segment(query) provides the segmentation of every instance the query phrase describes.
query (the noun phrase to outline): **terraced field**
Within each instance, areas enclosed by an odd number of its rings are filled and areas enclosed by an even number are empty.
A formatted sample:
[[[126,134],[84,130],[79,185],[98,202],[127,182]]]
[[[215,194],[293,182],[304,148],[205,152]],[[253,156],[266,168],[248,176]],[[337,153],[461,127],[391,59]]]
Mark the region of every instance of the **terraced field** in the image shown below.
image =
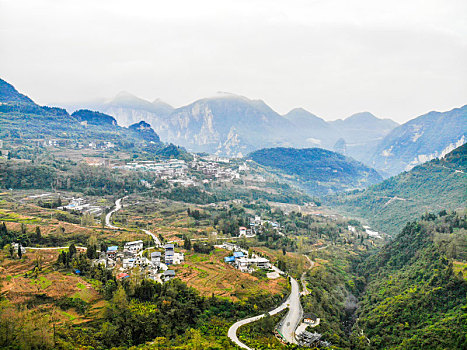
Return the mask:
[[[177,277],[196,289],[202,294],[207,296],[214,295],[227,298],[234,301],[253,295],[261,293],[266,291],[272,294],[286,293],[287,281],[282,277],[272,280],[265,278],[258,278],[247,273],[243,273],[228,264],[223,262],[224,258],[230,254],[227,250],[217,249],[208,255],[195,253],[191,252],[186,255],[184,264],[172,267],[176,272]]]

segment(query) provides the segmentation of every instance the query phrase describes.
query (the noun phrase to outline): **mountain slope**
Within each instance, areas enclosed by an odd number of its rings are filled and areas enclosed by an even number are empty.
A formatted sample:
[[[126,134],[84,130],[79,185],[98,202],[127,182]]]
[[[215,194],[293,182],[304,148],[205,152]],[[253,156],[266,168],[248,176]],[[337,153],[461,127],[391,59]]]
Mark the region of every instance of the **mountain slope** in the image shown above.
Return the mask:
[[[365,166],[361,163],[337,153],[319,148],[304,149],[284,148],[272,148],[255,151],[249,154],[248,158],[272,170],[286,175],[285,177],[292,181],[297,183],[311,194],[326,194],[334,192],[357,188],[361,188],[378,182],[382,180],[381,176],[374,170]]]
[[[304,147],[315,146],[330,148],[336,141],[339,136],[338,131],[329,123],[313,114],[302,108],[295,108],[283,116],[292,123],[295,127],[293,140],[297,143]]]
[[[287,144],[287,131],[293,129],[293,125],[274,111],[262,101],[257,101],[234,95],[227,95],[219,97],[198,100],[187,106],[176,109],[170,116],[167,139],[174,143],[183,145],[189,149],[198,152],[216,153],[231,156],[241,156],[253,150],[269,145]]]
[[[129,126],[129,130],[130,130],[138,134],[145,140],[149,142],[156,143],[160,143],[160,139],[159,137],[151,127],[149,124],[144,121],[135,124],[133,124]]]
[[[404,226],[407,221],[413,220],[427,211],[438,211],[444,209],[453,209],[465,207],[467,203],[467,143],[440,159],[436,159],[416,167],[409,171],[388,179],[363,191],[353,193],[341,194],[327,198],[328,204],[348,215],[365,219],[374,227],[394,236]]]
[[[465,349],[467,345],[465,334],[465,317],[467,309],[466,295],[467,291],[466,271],[467,261],[466,218],[465,214],[447,213],[443,211],[438,215],[428,214],[423,216],[421,220],[407,224],[400,234],[358,268],[366,280],[366,287],[359,301],[358,319],[352,337],[355,342],[354,349],[369,349],[368,341],[373,349]]]
[[[13,86],[2,79],[0,79],[0,102],[3,103],[23,103],[34,104],[34,102],[28,97],[18,92]]]
[[[368,164],[385,174],[390,175],[394,175],[405,170],[409,170],[417,165],[443,155],[465,143],[467,140],[467,105],[447,112],[431,112],[414,119],[394,129],[381,141],[373,155],[369,159]]]

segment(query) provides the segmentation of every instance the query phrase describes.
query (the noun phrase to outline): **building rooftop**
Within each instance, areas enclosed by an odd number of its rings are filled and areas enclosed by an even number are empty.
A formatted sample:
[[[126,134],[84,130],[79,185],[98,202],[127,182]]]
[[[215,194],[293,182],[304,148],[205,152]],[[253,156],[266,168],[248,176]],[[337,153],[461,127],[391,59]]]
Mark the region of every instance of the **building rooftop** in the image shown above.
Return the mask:
[[[111,246],[107,248],[107,252],[114,252],[118,250],[118,246]]]
[[[151,258],[156,257],[161,257],[161,252],[155,252],[151,253]]]
[[[172,244],[166,244],[164,247],[164,249],[167,249],[165,250],[169,249],[173,250],[174,249],[174,245]]]
[[[173,270],[167,270],[165,271],[164,271],[163,275],[166,276],[175,276],[175,271]]]
[[[244,253],[242,252],[234,252],[233,255],[235,258],[239,258],[244,256]]]
[[[143,244],[143,241],[141,240],[139,240],[137,241],[128,242],[124,245],[132,245]]]

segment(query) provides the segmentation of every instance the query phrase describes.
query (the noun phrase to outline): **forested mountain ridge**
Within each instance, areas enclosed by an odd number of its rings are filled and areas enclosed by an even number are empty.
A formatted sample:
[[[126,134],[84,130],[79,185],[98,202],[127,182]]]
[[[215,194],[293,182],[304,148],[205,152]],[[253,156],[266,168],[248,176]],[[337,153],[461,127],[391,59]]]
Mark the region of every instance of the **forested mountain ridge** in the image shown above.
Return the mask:
[[[380,142],[373,155],[368,159],[367,163],[379,171],[384,175],[395,175],[403,171],[409,170],[415,166],[430,160],[444,155],[467,141],[467,105],[444,112],[431,112],[411,120],[406,123],[395,128]]]
[[[288,176],[288,178],[307,190],[311,194],[324,194],[356,188],[362,188],[378,182],[382,180],[381,176],[374,170],[353,159],[334,152],[318,148],[303,149],[287,148],[271,148],[256,151],[249,154],[248,158],[273,171],[280,172]]]
[[[413,220],[428,211],[437,211],[445,209],[451,210],[465,207],[467,202],[467,145],[464,145],[447,154],[444,158],[436,159],[416,167],[411,170],[388,179],[363,191],[357,191],[350,193],[340,194],[326,198],[327,203],[344,214],[365,219],[374,227],[387,233],[393,235],[400,231],[407,221]]]
[[[13,86],[2,79],[0,77],[0,102],[3,103],[23,103],[34,104],[34,102],[28,97],[18,92]]]
[[[467,217],[465,212],[457,213],[453,212],[449,213],[443,210],[438,215],[426,214],[420,220],[408,223],[397,237],[359,266],[359,271],[366,279],[366,287],[359,304],[358,317],[352,336],[356,349],[465,349],[467,345],[465,334],[467,305],[466,301],[467,289]]]

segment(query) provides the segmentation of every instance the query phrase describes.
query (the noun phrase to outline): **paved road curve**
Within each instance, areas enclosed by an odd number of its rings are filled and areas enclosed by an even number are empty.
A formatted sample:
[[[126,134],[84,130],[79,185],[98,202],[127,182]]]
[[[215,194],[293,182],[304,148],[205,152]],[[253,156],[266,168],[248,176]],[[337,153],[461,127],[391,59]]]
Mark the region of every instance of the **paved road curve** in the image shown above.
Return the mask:
[[[110,228],[113,229],[122,229],[119,227],[117,227],[111,224],[111,216],[122,208],[122,203],[121,205],[122,200],[127,197],[122,197],[124,198],[117,199],[115,203],[115,208],[108,213],[105,218],[105,225]],[[153,233],[148,230],[143,229],[142,231],[146,234],[152,237],[155,243],[156,247],[160,247],[161,243],[158,237]]]
[[[122,197],[124,198],[117,199],[115,203],[115,208],[108,213],[105,218],[105,225],[110,228],[113,229],[121,229],[111,224],[111,218],[112,214],[116,212],[122,208],[121,201],[126,197]]]
[[[242,348],[250,350],[253,350],[245,344],[240,341],[237,336],[237,334],[238,328],[246,324],[257,321],[264,317],[265,317],[266,314],[256,316],[252,317],[238,321],[231,326],[228,331],[228,337],[237,345]],[[286,301],[275,309],[268,313],[271,315],[274,315],[286,309],[288,306],[289,299],[286,300]]]
[[[279,329],[279,331],[284,338],[285,341],[292,344],[297,344],[297,341],[295,339],[295,330],[301,320],[302,316],[302,308],[300,300],[300,291],[298,282],[295,279],[291,278],[291,293],[289,297],[289,310]]]
[[[295,328],[300,320],[301,316],[300,292],[298,283],[295,279],[291,277],[291,293],[286,301],[268,314],[274,315],[284,310],[288,307],[290,307],[284,323],[284,327],[281,327],[281,331],[284,336],[286,341],[292,343],[296,343],[294,336]],[[257,321],[265,316],[266,314],[260,315],[241,320],[233,324],[228,331],[228,336],[235,344],[244,349],[253,350],[238,339],[237,334],[238,328],[246,324]]]

